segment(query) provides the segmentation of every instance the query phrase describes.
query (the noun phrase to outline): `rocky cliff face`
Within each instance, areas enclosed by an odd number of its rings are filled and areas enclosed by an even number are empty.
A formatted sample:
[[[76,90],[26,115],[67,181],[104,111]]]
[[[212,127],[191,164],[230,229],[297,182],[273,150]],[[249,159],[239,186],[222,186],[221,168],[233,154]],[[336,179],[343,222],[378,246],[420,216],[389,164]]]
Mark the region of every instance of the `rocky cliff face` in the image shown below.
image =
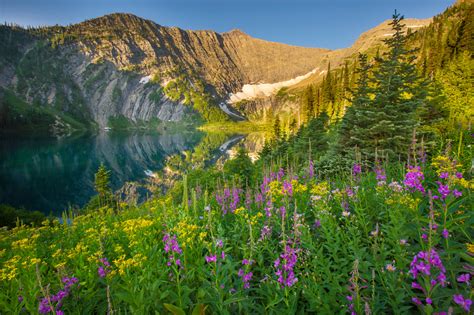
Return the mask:
[[[256,85],[284,82],[289,82],[296,77],[305,75],[302,84],[313,81],[322,75],[328,63],[339,65],[350,55],[370,48],[385,35],[387,27],[386,23],[366,33],[349,49],[333,51],[324,49],[298,47],[256,39],[238,30],[222,34],[211,31],[190,31],[172,27],[165,27],[129,14],[113,14],[65,27],[56,27],[28,30],[2,26],[0,30],[0,39],[7,44],[0,52],[0,87],[9,88],[26,101],[43,106],[50,106],[83,121],[93,120],[101,127],[107,126],[112,119],[136,122],[153,120],[168,121],[181,121],[197,113],[206,119],[236,119],[247,114],[245,106],[240,106],[241,115],[231,115],[228,109],[216,116],[220,104],[229,100],[230,96],[240,91],[245,84],[248,89]],[[251,108],[252,113],[258,111],[258,103],[253,102]],[[414,21],[417,25],[424,25],[429,21]],[[209,114],[209,107],[215,112]]]

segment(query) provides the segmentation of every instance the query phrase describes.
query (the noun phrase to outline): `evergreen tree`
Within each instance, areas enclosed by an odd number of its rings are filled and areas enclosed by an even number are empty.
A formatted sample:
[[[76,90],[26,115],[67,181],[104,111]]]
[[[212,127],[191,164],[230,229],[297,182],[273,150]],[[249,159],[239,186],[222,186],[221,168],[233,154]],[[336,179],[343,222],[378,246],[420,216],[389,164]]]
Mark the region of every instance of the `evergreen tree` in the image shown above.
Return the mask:
[[[307,121],[309,121],[314,115],[314,95],[313,86],[309,85],[305,90],[303,97],[303,107],[305,110]]]
[[[371,66],[368,62],[367,54],[359,54],[358,61],[359,68],[357,68],[354,72],[358,74],[358,78],[356,82],[356,89],[352,91],[352,104],[347,110],[343,118],[339,132],[339,141],[336,149],[341,153],[349,154],[353,154],[355,148],[364,146],[365,131],[367,126],[367,112],[370,106],[370,96],[371,90],[369,86],[369,73]]]
[[[106,204],[111,194],[110,181],[110,171],[106,169],[106,168],[103,163],[99,166],[98,170],[95,175],[95,179],[94,186],[99,196],[99,203],[102,207],[105,201]]]
[[[278,140],[281,138],[281,125],[279,115],[276,115],[276,116],[273,127],[273,134],[275,139]]]
[[[391,25],[395,35],[383,41],[389,48],[378,61],[379,67],[374,73],[373,83],[375,96],[367,113],[367,128],[361,148],[361,152],[372,160],[376,151],[382,151],[392,157],[396,157],[406,154],[416,121],[414,115],[416,109],[426,100],[426,84],[419,76],[414,63],[416,58],[414,54],[415,50],[408,50],[407,45],[407,36],[404,31],[403,17],[395,12]]]

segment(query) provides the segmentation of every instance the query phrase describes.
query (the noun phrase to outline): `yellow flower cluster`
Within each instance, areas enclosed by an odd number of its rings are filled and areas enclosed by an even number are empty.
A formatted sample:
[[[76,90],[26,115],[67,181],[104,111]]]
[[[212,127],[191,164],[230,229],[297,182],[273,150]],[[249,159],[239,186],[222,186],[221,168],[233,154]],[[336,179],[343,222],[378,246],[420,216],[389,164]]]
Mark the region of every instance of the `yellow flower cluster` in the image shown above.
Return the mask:
[[[152,225],[153,221],[151,220],[139,218],[140,219],[132,219],[126,220],[121,223],[115,223],[115,225],[121,225],[122,229],[128,234],[131,235],[142,229],[146,228]]]
[[[307,190],[307,186],[298,182],[298,180],[294,179],[292,182],[293,192],[296,193],[306,192]]]
[[[243,207],[238,207],[234,212],[235,215],[243,218],[248,223],[252,225],[255,225],[258,221],[259,218],[263,217],[263,214],[260,212],[254,215],[250,215],[247,210]]]
[[[178,235],[178,239],[179,243],[183,248],[188,247],[192,247],[198,236],[202,240],[207,236],[207,232],[200,232],[198,226],[189,222],[190,218],[186,218],[178,223],[172,230]]]
[[[18,264],[21,258],[20,256],[16,255],[11,258],[5,262],[3,267],[0,271],[0,280],[2,281],[6,281],[6,280],[10,281],[14,279],[15,279],[18,274]]]
[[[269,183],[269,191],[272,196],[278,196],[283,194],[282,188],[282,184],[279,181],[275,180]]]
[[[316,184],[315,183],[311,189],[311,194],[314,195],[322,196],[322,197],[326,196],[329,192],[329,185],[327,181],[323,181],[323,182]]]
[[[459,167],[462,167],[462,165],[452,161],[449,157],[443,156],[438,156],[433,159],[432,165],[436,170],[439,176],[442,172],[455,173]]]
[[[466,244],[467,250],[470,254],[474,254],[474,244],[470,243],[468,243]]]
[[[124,275],[127,270],[134,267],[141,267],[143,262],[146,261],[146,257],[141,254],[137,254],[130,258],[126,259],[126,255],[122,255],[117,259],[113,261],[113,262],[117,269],[120,275]]]
[[[421,200],[418,198],[414,198],[411,196],[407,194],[399,194],[401,195],[396,195],[386,199],[385,202],[388,205],[398,204],[413,210],[417,209],[418,206]]]
[[[26,238],[22,239],[12,242],[12,248],[14,249],[31,250],[34,248],[35,244],[34,239],[29,238]]]

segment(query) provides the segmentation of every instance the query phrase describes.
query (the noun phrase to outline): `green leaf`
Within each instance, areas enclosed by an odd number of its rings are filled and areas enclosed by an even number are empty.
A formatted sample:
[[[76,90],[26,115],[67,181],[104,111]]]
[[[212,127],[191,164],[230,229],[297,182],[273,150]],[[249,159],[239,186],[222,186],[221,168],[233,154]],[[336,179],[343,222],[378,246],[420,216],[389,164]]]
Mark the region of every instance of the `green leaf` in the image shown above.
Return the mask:
[[[204,315],[207,308],[207,306],[203,304],[197,304],[194,308],[192,312],[192,315]]]
[[[174,315],[185,315],[185,314],[184,310],[174,305],[170,304],[164,303],[165,308],[169,311]]]

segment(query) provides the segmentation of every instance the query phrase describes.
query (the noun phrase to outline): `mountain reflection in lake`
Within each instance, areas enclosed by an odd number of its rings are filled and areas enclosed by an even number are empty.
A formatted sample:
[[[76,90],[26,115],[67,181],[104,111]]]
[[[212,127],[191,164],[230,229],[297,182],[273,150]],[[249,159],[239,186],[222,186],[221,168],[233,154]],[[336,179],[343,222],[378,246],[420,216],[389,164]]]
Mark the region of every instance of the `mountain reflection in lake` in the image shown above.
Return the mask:
[[[249,144],[246,135],[208,135],[202,132],[192,131],[176,133],[102,133],[91,135],[58,139],[54,138],[15,138],[0,134],[0,204],[4,203],[17,207],[23,207],[30,210],[39,210],[47,214],[52,213],[57,215],[71,206],[84,206],[94,194],[94,175],[100,164],[104,163],[111,172],[111,183],[114,190],[118,189],[127,182],[143,181],[153,176],[165,166],[167,157],[186,152],[193,152],[194,164],[198,167],[209,165],[233,155],[236,145],[242,143],[250,152],[255,149],[255,144]]]

